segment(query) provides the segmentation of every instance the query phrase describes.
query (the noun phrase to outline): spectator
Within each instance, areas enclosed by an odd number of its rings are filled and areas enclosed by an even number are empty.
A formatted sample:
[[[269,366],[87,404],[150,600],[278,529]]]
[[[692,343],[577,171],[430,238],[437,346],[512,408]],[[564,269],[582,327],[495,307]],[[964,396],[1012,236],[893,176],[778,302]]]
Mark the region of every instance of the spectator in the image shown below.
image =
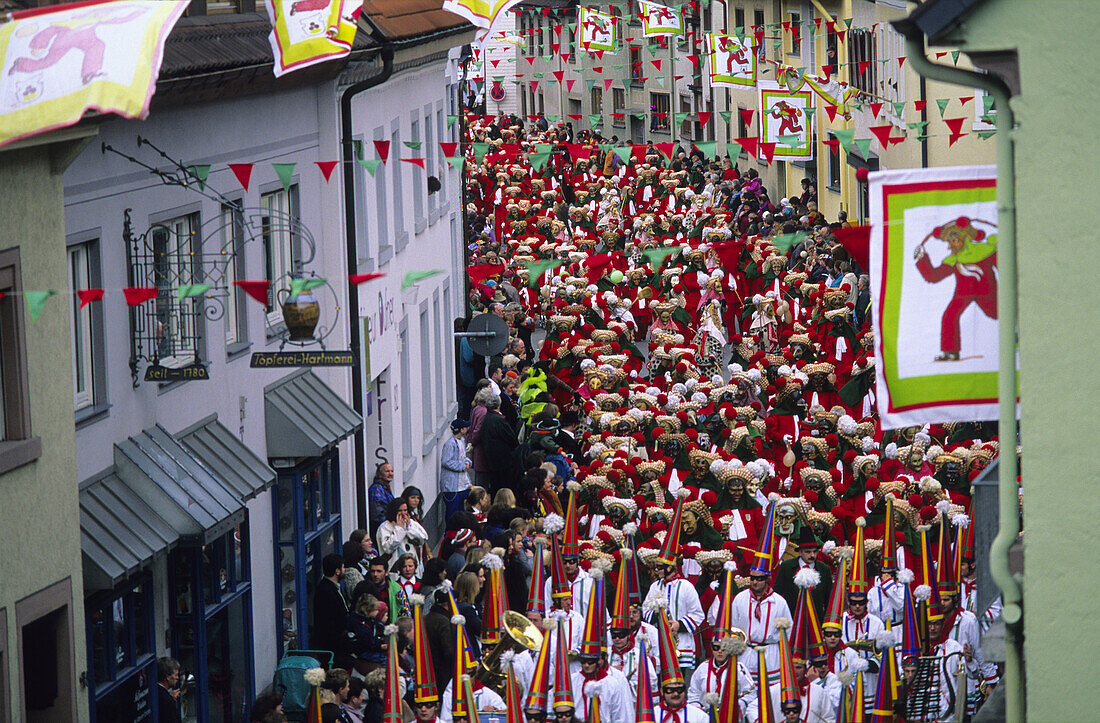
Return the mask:
[[[456,579],[454,587],[454,594],[458,605],[459,613],[466,618],[465,630],[470,640],[474,658],[480,657],[480,649],[479,642],[482,629],[481,617],[476,606],[476,602],[482,588],[482,583],[479,579],[478,575],[472,572],[462,572]]]
[[[323,576],[315,588],[312,607],[313,615],[313,623],[310,644],[312,648],[333,652],[335,664],[343,662],[346,657],[345,635],[348,613],[348,603],[342,591],[341,583],[344,573],[344,563],[343,556],[338,554],[328,554],[322,560],[322,570]]]
[[[374,478],[368,490],[369,504],[369,516],[371,536],[375,536],[376,531],[384,519],[387,506],[393,501],[394,497],[392,490],[392,485],[394,478],[394,466],[386,461],[377,466]]]
[[[372,722],[383,720],[384,711],[384,701],[386,682],[386,671],[384,667],[373,671],[364,678],[364,682],[367,698],[364,710],[364,720]]]
[[[179,700],[181,692],[179,685],[180,673],[180,665],[176,659],[169,657],[162,657],[157,660],[158,699],[159,709],[159,723],[181,723],[181,713]]]
[[[395,622],[397,618],[403,615],[411,615],[411,609],[405,595],[398,584],[388,576],[388,560],[383,557],[377,557],[370,561],[367,578],[353,589],[352,599],[357,601],[362,594],[371,594],[388,605],[389,622]]]
[[[477,538],[472,530],[467,528],[456,531],[452,546],[452,551],[447,559],[447,563],[446,567],[447,577],[453,580],[457,577],[466,563],[467,552],[477,544]]]
[[[419,591],[420,583],[416,576],[417,558],[409,552],[401,555],[392,572],[396,581],[407,597]]]
[[[474,515],[479,524],[484,524],[487,518],[487,512],[491,504],[491,500],[489,492],[484,488],[480,486],[471,486],[465,502],[465,507],[466,511]]]
[[[388,555],[391,568],[403,554],[412,554],[416,561],[417,574],[422,573],[422,564],[420,560],[420,546],[427,542],[428,536],[422,525],[409,517],[408,505],[403,498],[395,498],[388,506],[385,513],[386,519],[379,527],[377,533],[378,545],[383,556]]]
[[[480,440],[480,432],[483,421],[488,412],[487,401],[497,395],[487,386],[475,393],[474,402],[470,417],[470,424],[467,434],[467,442],[470,447],[470,456],[474,473],[474,483],[483,484],[488,476],[488,467],[483,446]]]
[[[462,509],[471,485],[468,472],[473,463],[467,454],[465,437],[470,424],[462,418],[457,418],[450,423],[452,435],[444,444],[441,457],[440,489],[446,506],[445,519],[449,520],[456,511]]]
[[[343,581],[343,586],[345,590],[353,590],[365,578],[365,571],[362,565],[364,558],[362,546],[351,540],[345,542],[342,548],[344,560],[345,570]]]
[[[418,592],[430,601],[436,590],[440,588],[443,582],[446,578],[447,566],[446,560],[440,557],[432,557],[425,562],[423,575],[420,582],[420,586]]]
[[[331,693],[335,703],[339,706],[345,702],[349,687],[349,676],[346,670],[339,668],[330,668],[327,672],[325,681],[322,687]]]
[[[282,714],[282,710],[283,694],[272,691],[259,694],[253,703],[250,710],[250,723],[263,723],[266,716],[270,713],[275,713]]]
[[[388,617],[386,606],[373,595],[364,592],[357,600],[354,611],[348,615],[347,626],[347,635],[355,669],[359,674],[365,676],[373,670],[385,666],[387,654],[385,649],[386,639],[384,633],[385,621],[378,616]]]
[[[423,524],[423,495],[420,489],[412,485],[408,485],[403,491],[401,496],[405,501],[408,506],[408,513],[410,518],[419,523]]]
[[[487,411],[481,425],[479,436],[487,468],[488,486],[491,492],[514,485],[516,475],[516,466],[515,453],[519,445],[516,431],[500,411],[501,401],[498,396],[492,396],[485,402]]]
[[[523,538],[510,529],[492,538],[493,546],[504,550],[503,561],[504,561],[503,580],[510,608],[520,614],[526,614],[529,581],[534,562],[533,554],[523,547]]]
[[[364,681],[356,677],[350,677],[348,691],[344,702],[341,707],[346,720],[350,723],[364,723],[364,714],[363,707],[364,703],[365,687]]]

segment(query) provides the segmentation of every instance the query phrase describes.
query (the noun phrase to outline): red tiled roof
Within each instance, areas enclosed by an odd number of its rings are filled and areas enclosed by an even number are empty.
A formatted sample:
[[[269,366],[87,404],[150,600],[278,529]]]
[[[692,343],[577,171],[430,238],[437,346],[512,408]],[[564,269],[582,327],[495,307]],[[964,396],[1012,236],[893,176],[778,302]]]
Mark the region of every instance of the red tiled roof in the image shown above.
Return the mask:
[[[449,29],[457,29],[470,26],[463,18],[442,9],[442,0],[366,0],[363,4],[363,13],[369,20],[389,40],[401,40],[414,38],[421,35]]]

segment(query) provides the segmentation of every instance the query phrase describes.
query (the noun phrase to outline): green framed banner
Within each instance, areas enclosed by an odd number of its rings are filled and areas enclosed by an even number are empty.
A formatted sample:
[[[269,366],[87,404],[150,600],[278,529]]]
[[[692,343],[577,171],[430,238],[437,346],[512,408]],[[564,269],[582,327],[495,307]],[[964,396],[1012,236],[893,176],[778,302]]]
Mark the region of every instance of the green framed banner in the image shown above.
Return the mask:
[[[757,82],[758,58],[753,46],[754,42],[750,37],[739,37],[735,35],[713,33],[708,36],[708,44],[711,75],[711,85],[721,87],[755,87]]]
[[[813,92],[809,89],[792,92],[772,81],[761,81],[759,85],[760,101],[761,141],[765,143],[775,143],[774,158],[785,160],[808,160],[814,158],[814,147],[812,133],[812,104]]]
[[[580,43],[583,49],[588,52],[603,51],[612,52],[616,50],[617,35],[616,20],[613,15],[595,10],[591,8],[584,7],[580,9],[578,26],[580,31]]]
[[[997,225],[996,168],[992,166],[882,171],[869,175],[872,297],[876,355],[876,402],[883,429],[944,422],[998,419]]]
[[[681,15],[679,10],[659,3],[641,0],[640,7],[643,23],[643,36],[649,38],[665,34],[683,34],[683,24]]]

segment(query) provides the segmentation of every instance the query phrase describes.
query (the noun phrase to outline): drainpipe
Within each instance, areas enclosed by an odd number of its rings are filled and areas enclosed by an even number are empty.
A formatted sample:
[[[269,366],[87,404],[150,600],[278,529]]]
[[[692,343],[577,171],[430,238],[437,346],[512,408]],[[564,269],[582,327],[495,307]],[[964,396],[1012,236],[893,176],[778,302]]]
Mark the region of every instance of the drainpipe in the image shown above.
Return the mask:
[[[999,371],[998,378],[999,414],[999,435],[1004,449],[999,467],[999,529],[990,549],[991,575],[1002,592],[1003,608],[1002,617],[1006,625],[1005,698],[1006,721],[1024,721],[1026,708],[1023,663],[1022,587],[1009,568],[1009,549],[1020,533],[1020,524],[1014,450],[1018,430],[1016,414],[1017,408],[1016,331],[1018,319],[1018,293],[1016,243],[1016,218],[1013,132],[1014,118],[1009,101],[1011,92],[1000,77],[932,63],[926,58],[924,36],[915,23],[896,28],[906,36],[906,55],[913,69],[923,77],[963,86],[983,89],[994,97],[996,111],[998,230],[998,261]]]
[[[355,273],[358,266],[354,172],[355,159],[352,138],[353,133],[351,102],[354,96],[379,85],[389,79],[393,72],[394,49],[392,44],[384,43],[381,49],[383,65],[381,72],[346,88],[340,97],[340,138],[344,187],[345,225],[347,266],[349,275]],[[357,496],[360,503],[357,512],[357,524],[360,529],[368,529],[367,508],[368,501],[364,430],[362,428],[354,434],[354,465]],[[350,347],[358,353],[361,343],[360,325],[358,315],[359,294],[357,285],[348,281],[348,312],[350,320]],[[364,392],[358,366],[352,376],[352,405],[358,415],[362,416]]]

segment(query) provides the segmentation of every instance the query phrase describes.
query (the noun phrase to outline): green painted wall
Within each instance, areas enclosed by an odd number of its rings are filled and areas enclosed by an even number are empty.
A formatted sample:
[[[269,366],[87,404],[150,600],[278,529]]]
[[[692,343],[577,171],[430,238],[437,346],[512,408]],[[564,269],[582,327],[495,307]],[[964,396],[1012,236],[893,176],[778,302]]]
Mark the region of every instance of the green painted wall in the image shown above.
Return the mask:
[[[1095,41],[1100,29],[1100,9],[1094,0],[986,0],[959,29],[963,51],[1017,48],[1021,90],[1011,103],[1018,123],[1015,148],[1018,215],[1019,308],[1022,471],[1025,501],[1024,532],[1026,567],[1024,586],[1026,681],[1029,721],[1092,721],[1098,715],[1081,694],[1092,687],[1095,651],[1100,644],[1100,576],[1097,571],[1100,458],[1095,453],[1095,417],[1100,398],[1093,376],[1100,365],[1100,289],[1095,278],[1100,259],[1097,161],[1095,121],[1100,98],[1084,75],[1096,68],[1100,53]]]
[[[37,322],[25,321],[32,433],[42,438],[42,455],[38,460],[0,476],[0,607],[7,611],[10,692],[5,690],[15,721],[21,718],[15,602],[67,577],[72,581],[75,676],[86,669],[79,518],[75,455],[69,304],[67,296],[52,297]],[[0,250],[19,246],[24,290],[67,289],[62,176],[50,172],[50,146],[42,146],[0,153]],[[79,720],[88,719],[87,691],[76,686]]]

